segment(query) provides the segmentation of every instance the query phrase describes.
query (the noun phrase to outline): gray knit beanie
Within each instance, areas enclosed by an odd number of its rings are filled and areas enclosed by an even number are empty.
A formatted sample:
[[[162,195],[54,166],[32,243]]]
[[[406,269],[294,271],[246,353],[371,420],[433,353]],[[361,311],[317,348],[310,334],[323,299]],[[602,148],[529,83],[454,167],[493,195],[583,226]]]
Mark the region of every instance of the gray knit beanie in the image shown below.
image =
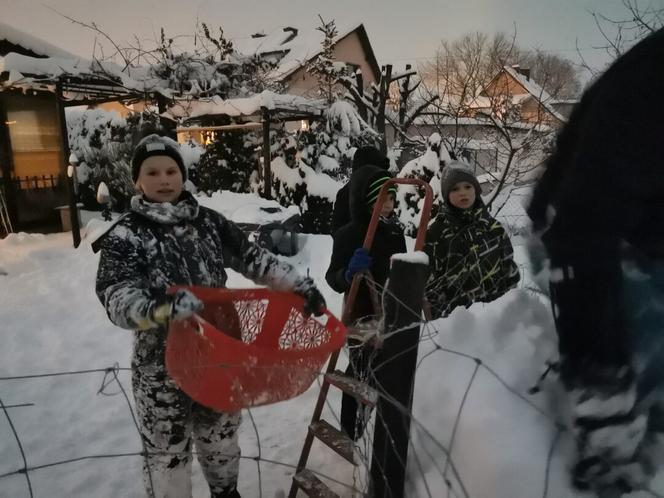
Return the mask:
[[[454,185],[460,182],[465,181],[473,185],[477,199],[480,198],[482,192],[478,181],[471,168],[467,163],[459,161],[453,161],[443,170],[441,181],[441,192],[444,199],[445,203],[449,204],[449,195]]]

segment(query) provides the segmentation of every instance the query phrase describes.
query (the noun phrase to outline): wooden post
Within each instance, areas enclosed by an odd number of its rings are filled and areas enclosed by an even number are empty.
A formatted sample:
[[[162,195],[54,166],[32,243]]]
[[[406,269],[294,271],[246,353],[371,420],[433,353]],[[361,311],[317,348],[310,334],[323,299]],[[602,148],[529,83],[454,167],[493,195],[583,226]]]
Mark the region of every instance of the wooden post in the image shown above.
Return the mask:
[[[13,179],[12,174],[14,170],[13,159],[13,152],[10,134],[7,122],[7,114],[4,101],[0,98],[0,166],[2,173],[2,178],[4,185],[4,191],[7,207],[7,213],[10,223],[14,230],[18,230],[20,227],[16,196],[16,185]]]
[[[385,120],[386,122],[385,111],[386,103],[389,97],[389,90],[391,82],[392,72],[392,65],[387,64],[381,74],[380,91],[378,113],[376,123],[376,129],[382,136],[380,145],[380,149],[383,154],[387,154],[387,144],[385,130]]]
[[[269,112],[264,108],[262,117],[263,129],[263,168],[264,190],[264,196],[267,200],[272,198],[271,189],[271,163],[270,140],[270,119]]]
[[[376,412],[371,470],[372,498],[404,498],[406,470],[410,435],[411,412],[419,343],[420,321],[425,284],[430,270],[423,254],[422,260],[402,259],[394,255],[384,299],[385,339],[379,353],[380,368],[375,372],[379,395]]]
[[[65,175],[68,188],[69,205],[73,243],[75,248],[79,247],[81,240],[80,227],[76,194],[76,190],[74,184],[75,179],[73,174],[71,177],[67,174],[70,152],[68,140],[68,133],[64,108],[62,83],[59,80],[56,86],[56,101],[57,113],[61,136],[62,157],[61,170]]]

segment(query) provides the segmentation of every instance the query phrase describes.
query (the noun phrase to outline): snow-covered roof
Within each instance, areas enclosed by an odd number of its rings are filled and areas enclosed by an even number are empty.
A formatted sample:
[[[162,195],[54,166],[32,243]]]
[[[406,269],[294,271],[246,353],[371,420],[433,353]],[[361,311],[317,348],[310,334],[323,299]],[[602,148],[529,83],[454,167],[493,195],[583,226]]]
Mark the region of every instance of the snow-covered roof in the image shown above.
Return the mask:
[[[283,80],[321,53],[322,49],[323,33],[315,29],[302,30],[291,27],[280,27],[263,36],[232,39],[234,47],[239,53],[246,55],[261,55],[266,58],[273,54],[277,66],[270,75],[278,80]],[[334,43],[337,43],[356,31],[367,53],[368,62],[378,76],[380,70],[369,41],[363,23],[340,28]]]
[[[546,108],[548,112],[563,123],[567,121],[566,118],[555,109],[552,104],[554,100],[549,93],[545,91],[542,87],[533,80],[524,75],[511,66],[504,66],[502,70],[514,79],[533,97]],[[500,75],[500,73],[494,77],[487,87]]]
[[[263,109],[279,111],[287,111],[316,114],[321,114],[326,105],[323,100],[307,98],[289,94],[279,94],[269,91],[264,91],[251,97],[228,99],[224,100],[218,96],[212,98],[195,100],[187,99],[181,99],[161,116],[176,120],[186,120],[204,116],[224,115],[232,117],[243,117],[254,116],[260,113]]]
[[[150,76],[147,68],[131,68],[131,71],[123,71],[121,67],[113,62],[92,60],[76,56],[64,57],[34,57],[11,52],[0,58],[0,88],[16,88],[54,91],[55,84],[59,81],[68,81],[74,78],[85,80],[100,91],[113,94],[120,94],[151,92],[157,91],[169,97],[170,91],[164,87],[160,80]],[[76,94],[76,90],[67,90]],[[88,88],[89,93],[93,90]]]
[[[5,41],[10,44],[19,46],[34,53],[35,55],[43,57],[53,57],[76,58],[76,56],[60,48],[37,37],[26,33],[4,23],[0,22],[0,42]]]

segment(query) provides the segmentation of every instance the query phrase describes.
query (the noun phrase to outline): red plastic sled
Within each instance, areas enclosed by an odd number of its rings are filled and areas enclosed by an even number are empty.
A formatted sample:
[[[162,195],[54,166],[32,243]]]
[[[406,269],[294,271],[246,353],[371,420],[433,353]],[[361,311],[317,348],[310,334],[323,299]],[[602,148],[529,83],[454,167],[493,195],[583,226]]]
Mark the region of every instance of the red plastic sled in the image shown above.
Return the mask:
[[[331,353],[341,348],[345,342],[346,330],[342,323],[327,311],[323,317],[304,318],[303,311],[304,300],[295,294],[258,289],[221,289],[186,287],[206,304],[201,313],[187,320],[171,322],[166,351],[166,366],[169,373],[181,389],[197,402],[220,411],[234,412],[246,407],[259,406],[292,398],[306,391],[318,375]]]

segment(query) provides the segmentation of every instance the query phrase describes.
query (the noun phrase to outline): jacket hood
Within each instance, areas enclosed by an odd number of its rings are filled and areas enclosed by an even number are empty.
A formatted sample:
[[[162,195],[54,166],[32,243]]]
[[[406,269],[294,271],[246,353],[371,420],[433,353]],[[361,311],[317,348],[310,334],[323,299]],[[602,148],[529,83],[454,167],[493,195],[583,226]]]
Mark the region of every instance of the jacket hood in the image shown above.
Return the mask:
[[[371,165],[388,171],[390,164],[389,159],[377,149],[372,146],[364,146],[357,149],[353,155],[352,164],[352,170],[353,172],[367,165]]]

